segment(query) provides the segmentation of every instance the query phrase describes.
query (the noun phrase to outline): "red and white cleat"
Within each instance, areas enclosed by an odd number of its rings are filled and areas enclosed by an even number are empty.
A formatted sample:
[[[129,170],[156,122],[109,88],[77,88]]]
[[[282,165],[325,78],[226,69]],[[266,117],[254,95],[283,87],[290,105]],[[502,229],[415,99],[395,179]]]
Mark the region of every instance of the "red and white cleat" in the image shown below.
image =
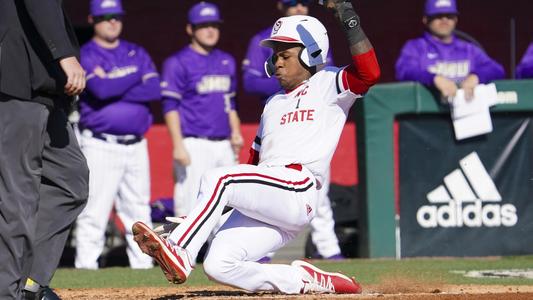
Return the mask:
[[[134,239],[144,253],[154,258],[160,266],[168,281],[177,284],[185,282],[193,268],[190,262],[189,256],[186,250],[180,247],[171,244],[166,239],[162,238],[145,224],[141,222],[137,222],[133,224],[132,229]]]
[[[300,267],[303,277],[304,287],[299,291],[303,294],[314,293],[335,293],[340,294],[349,293],[358,294],[362,292],[361,286],[352,278],[350,278],[340,273],[332,272],[326,272],[305,261],[297,260],[292,262],[292,266]]]

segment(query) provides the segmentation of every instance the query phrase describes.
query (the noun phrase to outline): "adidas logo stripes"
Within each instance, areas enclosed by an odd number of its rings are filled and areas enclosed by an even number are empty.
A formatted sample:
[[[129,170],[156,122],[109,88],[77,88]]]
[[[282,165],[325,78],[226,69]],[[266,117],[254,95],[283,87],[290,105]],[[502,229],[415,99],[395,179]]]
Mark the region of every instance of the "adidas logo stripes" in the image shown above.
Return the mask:
[[[502,198],[493,181],[485,168],[476,152],[472,152],[459,161],[460,167],[444,177],[444,183],[428,193],[427,198],[430,204],[419,208],[416,215],[418,224],[424,228],[451,227],[513,227],[518,221],[515,205],[509,204],[501,204]]]

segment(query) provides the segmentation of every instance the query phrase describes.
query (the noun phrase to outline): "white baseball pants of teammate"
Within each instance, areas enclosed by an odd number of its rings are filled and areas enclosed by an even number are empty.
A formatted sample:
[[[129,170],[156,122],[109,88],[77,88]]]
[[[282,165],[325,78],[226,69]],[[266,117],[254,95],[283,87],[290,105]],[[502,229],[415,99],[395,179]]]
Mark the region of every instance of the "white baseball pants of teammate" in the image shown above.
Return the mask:
[[[126,250],[131,268],[145,269],[153,267],[152,259],[143,254],[133,239],[131,228],[135,221],[143,220],[148,226],[152,226],[149,202],[150,198],[150,184],[149,161],[147,143],[145,139],[135,144],[129,145],[117,144],[82,135],[81,140],[81,148],[87,160],[90,172],[89,183],[89,196],[87,205],[77,219],[76,228],[76,247],[75,268],[98,269],[97,260],[104,248],[104,236],[110,213],[114,204],[117,213],[125,227],[125,236],[127,244]]]
[[[311,222],[311,238],[313,243],[316,247],[318,252],[323,258],[327,258],[342,253],[338,243],[338,239],[334,231],[335,223],[333,216],[333,212],[331,207],[331,203],[328,195],[330,183],[330,172],[328,169],[328,173],[325,177],[326,179],[322,186],[321,190],[319,191],[319,195],[316,213],[314,218]]]
[[[176,216],[187,216],[191,209],[197,204],[196,200],[198,193],[201,177],[207,170],[219,167],[236,165],[236,159],[229,140],[225,140],[215,141],[201,138],[187,137],[184,140],[184,145],[189,155],[191,162],[188,166],[184,167],[174,162],[174,175],[175,179],[174,194],[174,211]]]
[[[314,214],[318,195],[314,176],[305,167],[300,171],[282,166],[274,167],[247,165],[239,165],[215,169],[206,172],[202,178],[197,205],[188,216],[169,236],[169,241],[187,250],[194,257],[217,224],[226,205],[235,209],[229,218],[215,235],[203,266],[207,275],[218,282],[252,291],[263,290],[279,291],[286,293],[298,293],[302,285],[302,276],[297,267],[278,264],[262,264],[255,262],[261,257],[284,246],[308,225]]]

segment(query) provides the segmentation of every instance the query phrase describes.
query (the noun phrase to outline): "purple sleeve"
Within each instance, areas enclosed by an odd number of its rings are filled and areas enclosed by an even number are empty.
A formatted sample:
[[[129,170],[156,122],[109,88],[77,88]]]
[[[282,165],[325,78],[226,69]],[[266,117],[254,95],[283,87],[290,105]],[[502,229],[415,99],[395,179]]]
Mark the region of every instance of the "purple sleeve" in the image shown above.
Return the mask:
[[[124,94],[123,99],[124,101],[133,102],[148,102],[156,100],[159,100],[161,96],[160,79],[159,75],[152,60],[148,54],[144,49],[140,48],[139,51],[139,56],[141,68],[140,72],[142,76],[142,83],[130,89]]]
[[[124,95],[122,100],[129,102],[148,102],[160,100],[161,96],[161,93],[159,77],[150,78],[142,84],[134,87],[129,90]]]
[[[264,66],[265,62],[271,54],[271,50],[267,48],[263,48],[259,44],[261,37],[259,34],[253,37],[250,41],[245,59],[243,63],[243,87],[246,92],[259,95],[263,97],[267,97],[275,93],[281,89],[281,87],[277,79],[273,77],[269,78],[265,75]]]
[[[505,75],[504,71],[503,66],[492,59],[481,49],[474,45],[472,45],[473,61],[474,62],[472,68],[470,72],[477,75],[480,83],[486,83],[495,80],[502,79]]]
[[[419,57],[424,54],[423,53],[422,49],[417,49],[416,44],[416,40],[414,40],[406,43],[402,49],[401,53],[396,63],[396,79],[400,81],[417,81],[422,83],[426,85],[433,85],[433,81],[435,74],[429,73],[425,67],[421,65]]]
[[[86,90],[90,93],[97,99],[105,101],[106,100],[113,100],[113,98],[120,97],[128,90],[141,81],[141,76],[139,71],[122,77],[112,78],[100,78],[94,73],[94,69],[100,64],[86,51],[81,51],[81,64],[87,74]]]
[[[230,102],[230,106],[231,110],[236,110],[236,101],[237,83],[236,68],[237,68],[235,60],[231,56],[231,60],[233,68],[233,74],[231,74],[231,82],[230,93],[231,97]]]
[[[161,86],[162,104],[162,108],[164,115],[170,111],[174,111],[178,109],[179,105],[186,82],[184,71],[185,71],[182,65],[176,57],[171,57],[164,62],[162,70],[162,81]]]
[[[531,44],[530,44],[519,65],[517,66],[516,71],[516,78],[520,79],[521,78],[533,78],[533,43]]]

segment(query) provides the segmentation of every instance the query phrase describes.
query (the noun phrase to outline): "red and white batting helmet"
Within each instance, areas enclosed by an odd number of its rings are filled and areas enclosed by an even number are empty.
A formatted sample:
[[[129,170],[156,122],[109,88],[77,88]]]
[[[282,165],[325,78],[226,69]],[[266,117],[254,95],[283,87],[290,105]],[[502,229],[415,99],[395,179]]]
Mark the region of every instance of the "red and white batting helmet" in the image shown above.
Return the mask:
[[[269,38],[261,41],[262,46],[272,48],[275,42],[302,44],[304,48],[300,55],[301,61],[308,67],[312,67],[322,65],[326,63],[327,55],[329,48],[329,41],[327,31],[323,24],[317,19],[313,17],[304,15],[296,15],[292,16],[279,18],[275,23]],[[267,66],[267,75],[272,75]],[[272,59],[270,57],[267,62]]]

